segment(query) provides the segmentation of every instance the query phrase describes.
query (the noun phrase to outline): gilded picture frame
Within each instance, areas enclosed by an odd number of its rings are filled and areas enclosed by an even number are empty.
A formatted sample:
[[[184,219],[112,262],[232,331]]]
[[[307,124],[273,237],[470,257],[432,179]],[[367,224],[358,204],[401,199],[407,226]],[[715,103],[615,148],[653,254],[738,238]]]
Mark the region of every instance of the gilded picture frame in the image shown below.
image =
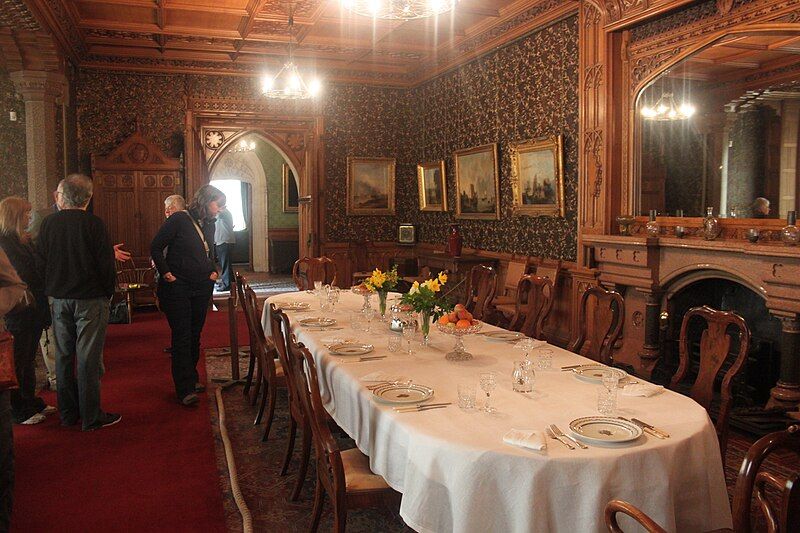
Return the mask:
[[[511,177],[514,213],[519,215],[565,217],[564,192],[563,144],[563,135],[555,135],[511,146]]]
[[[422,163],[417,166],[418,185],[419,193],[419,203],[420,211],[434,212],[447,211],[447,194],[445,168],[445,164],[444,160],[433,162]]]
[[[293,172],[287,163],[283,163],[282,168],[283,207],[283,213],[297,213],[299,210],[299,195],[295,178]]]
[[[459,150],[454,153],[456,184],[456,212],[455,219],[500,220],[500,202],[498,164],[497,144],[493,143],[471,148]]]
[[[396,160],[392,158],[386,158],[348,157],[347,176],[347,215],[395,215],[395,176]]]

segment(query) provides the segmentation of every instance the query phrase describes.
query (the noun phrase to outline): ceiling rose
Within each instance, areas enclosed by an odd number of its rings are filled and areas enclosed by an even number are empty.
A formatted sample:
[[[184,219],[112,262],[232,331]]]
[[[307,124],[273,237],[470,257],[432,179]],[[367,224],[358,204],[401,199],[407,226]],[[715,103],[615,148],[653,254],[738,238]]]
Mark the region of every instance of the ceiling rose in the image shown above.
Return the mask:
[[[434,16],[444,13],[453,9],[458,0],[341,0],[342,7],[356,14],[380,19],[401,20],[409,20]]]

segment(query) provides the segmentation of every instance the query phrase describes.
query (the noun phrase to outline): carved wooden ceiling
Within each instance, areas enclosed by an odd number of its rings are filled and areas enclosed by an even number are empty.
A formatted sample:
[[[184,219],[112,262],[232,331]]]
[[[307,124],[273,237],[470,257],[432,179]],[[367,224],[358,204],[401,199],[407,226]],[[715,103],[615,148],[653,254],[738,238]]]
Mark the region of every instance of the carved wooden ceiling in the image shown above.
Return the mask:
[[[53,33],[68,57],[83,67],[147,71],[220,73],[252,76],[281,67],[287,52],[289,3],[278,0],[24,0],[30,11]],[[409,21],[379,21],[351,14],[342,9],[338,0],[298,0],[294,2],[296,46],[294,55],[301,70],[314,71],[326,80],[410,86],[543,25],[576,11],[577,3],[573,0],[460,0],[454,12],[432,19]]]

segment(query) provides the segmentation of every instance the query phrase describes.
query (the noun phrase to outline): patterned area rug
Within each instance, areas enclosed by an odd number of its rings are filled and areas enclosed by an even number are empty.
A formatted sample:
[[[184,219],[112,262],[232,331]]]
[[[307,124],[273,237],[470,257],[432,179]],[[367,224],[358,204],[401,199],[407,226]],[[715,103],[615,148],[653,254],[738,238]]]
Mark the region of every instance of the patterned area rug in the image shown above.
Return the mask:
[[[257,410],[257,406],[251,406],[244,399],[241,386],[235,386],[223,392],[227,419],[227,426],[234,449],[241,488],[253,517],[255,531],[298,531],[307,529],[313,504],[314,472],[313,458],[300,500],[296,502],[287,502],[293,485],[298,461],[296,456],[287,476],[280,477],[279,472],[285,448],[288,411],[285,394],[279,393],[271,435],[267,443],[260,442],[264,426],[253,427],[253,423]],[[376,532],[411,531],[397,514],[388,511],[364,510],[348,514],[348,532]],[[729,498],[732,503],[735,482],[743,459],[748,449],[758,438],[733,430],[729,438],[725,469]],[[212,402],[212,424],[217,436],[217,460],[222,485],[228,496],[225,501],[227,522],[230,531],[241,531],[241,519],[230,494],[230,484],[218,427],[216,407]],[[800,471],[800,458],[791,452],[774,453],[761,469],[784,479],[791,473]],[[230,376],[230,359],[224,356],[214,357],[207,354],[206,363],[209,377]],[[329,531],[332,526],[332,512],[327,505],[319,531]],[[764,531],[764,522],[754,505],[753,515],[756,519],[755,531]],[[355,446],[349,438],[342,436],[339,442],[343,449]],[[240,364],[242,377],[246,375],[248,359],[242,357]]]

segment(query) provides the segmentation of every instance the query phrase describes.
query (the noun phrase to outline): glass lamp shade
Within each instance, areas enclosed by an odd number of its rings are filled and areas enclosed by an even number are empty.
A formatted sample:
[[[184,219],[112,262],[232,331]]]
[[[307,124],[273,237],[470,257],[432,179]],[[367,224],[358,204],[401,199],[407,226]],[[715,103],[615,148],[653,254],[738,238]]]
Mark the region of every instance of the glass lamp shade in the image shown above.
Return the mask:
[[[399,20],[409,20],[434,16],[450,11],[454,8],[457,0],[341,0],[342,7],[356,14],[380,19]]]
[[[660,121],[667,121],[684,120],[690,118],[695,112],[695,107],[688,103],[676,104],[674,97],[672,93],[664,93],[654,106],[643,106],[641,109],[641,114],[645,120]]]
[[[296,65],[290,59],[273,78],[265,78],[262,83],[262,93],[265,97],[283,99],[307,99],[312,98],[318,95],[321,89],[321,85],[319,81],[314,79],[307,85],[300,74]]]

